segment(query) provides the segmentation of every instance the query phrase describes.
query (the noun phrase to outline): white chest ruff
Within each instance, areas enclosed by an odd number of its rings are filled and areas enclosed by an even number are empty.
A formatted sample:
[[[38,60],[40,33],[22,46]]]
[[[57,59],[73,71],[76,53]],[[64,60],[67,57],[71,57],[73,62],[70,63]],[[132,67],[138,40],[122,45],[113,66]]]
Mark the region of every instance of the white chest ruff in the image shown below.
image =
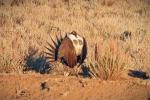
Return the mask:
[[[69,34],[67,35],[70,40],[72,41],[73,45],[75,48],[75,49],[77,56],[81,55],[83,46],[83,38],[82,37],[78,35],[76,36],[72,34]]]

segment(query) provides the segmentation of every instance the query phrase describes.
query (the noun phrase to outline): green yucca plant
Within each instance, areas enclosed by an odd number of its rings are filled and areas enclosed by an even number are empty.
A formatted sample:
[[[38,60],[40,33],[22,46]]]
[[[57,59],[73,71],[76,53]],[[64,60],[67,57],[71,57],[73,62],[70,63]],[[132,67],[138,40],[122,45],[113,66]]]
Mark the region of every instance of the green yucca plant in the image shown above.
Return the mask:
[[[108,79],[115,79],[119,77],[122,71],[124,71],[127,67],[128,69],[129,64],[129,60],[128,55],[123,52],[117,45],[117,41],[110,39],[107,43],[101,46],[100,46],[101,44],[100,43],[95,45],[95,60],[90,63],[88,67],[90,68],[91,75],[98,78],[107,80]]]

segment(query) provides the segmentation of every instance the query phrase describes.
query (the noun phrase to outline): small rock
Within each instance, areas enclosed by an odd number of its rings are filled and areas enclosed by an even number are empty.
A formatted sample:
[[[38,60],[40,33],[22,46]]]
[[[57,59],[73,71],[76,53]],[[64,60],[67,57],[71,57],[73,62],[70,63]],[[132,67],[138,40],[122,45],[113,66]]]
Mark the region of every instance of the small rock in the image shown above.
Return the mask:
[[[69,93],[69,91],[67,91],[65,92],[60,94],[60,95],[65,96],[67,96]]]
[[[45,90],[49,91],[50,90],[48,85],[47,82],[42,82],[41,85],[41,90]]]

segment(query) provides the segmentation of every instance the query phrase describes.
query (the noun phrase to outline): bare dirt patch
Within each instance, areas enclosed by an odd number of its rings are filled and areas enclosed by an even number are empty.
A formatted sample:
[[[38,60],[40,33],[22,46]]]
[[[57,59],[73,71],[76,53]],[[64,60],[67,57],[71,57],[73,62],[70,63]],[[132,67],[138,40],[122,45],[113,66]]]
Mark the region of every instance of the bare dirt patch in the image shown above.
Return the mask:
[[[14,75],[10,75],[6,74],[8,75],[0,75],[0,99],[3,100],[31,100],[51,100],[49,99],[58,100],[108,100],[147,100],[150,96],[150,80],[140,80],[132,78],[123,80],[109,81],[105,81],[94,79],[84,78],[86,79],[74,77],[54,76],[48,75],[32,74]]]

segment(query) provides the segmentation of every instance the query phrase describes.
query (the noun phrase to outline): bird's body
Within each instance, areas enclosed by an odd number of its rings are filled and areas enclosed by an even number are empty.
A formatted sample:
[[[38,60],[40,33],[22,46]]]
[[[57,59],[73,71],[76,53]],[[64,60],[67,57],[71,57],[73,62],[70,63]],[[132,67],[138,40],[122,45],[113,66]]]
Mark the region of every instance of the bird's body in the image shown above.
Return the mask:
[[[81,36],[72,34],[68,34],[68,38],[72,41],[73,45],[75,48],[76,54],[77,56],[81,55],[83,46],[83,38]]]
[[[50,48],[46,48],[48,49],[50,53],[46,53],[48,54],[48,60],[49,58],[50,62],[59,61],[66,64],[68,66],[72,68],[77,65],[78,62],[79,64],[83,63],[84,59],[86,58],[87,52],[87,45],[84,37],[82,37],[79,35],[74,31],[73,32],[66,34],[66,35],[63,39],[61,35],[61,38],[57,38],[59,37],[57,36],[56,35],[57,41],[55,41],[51,38],[53,42],[54,45],[50,44],[49,43]]]

